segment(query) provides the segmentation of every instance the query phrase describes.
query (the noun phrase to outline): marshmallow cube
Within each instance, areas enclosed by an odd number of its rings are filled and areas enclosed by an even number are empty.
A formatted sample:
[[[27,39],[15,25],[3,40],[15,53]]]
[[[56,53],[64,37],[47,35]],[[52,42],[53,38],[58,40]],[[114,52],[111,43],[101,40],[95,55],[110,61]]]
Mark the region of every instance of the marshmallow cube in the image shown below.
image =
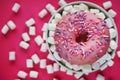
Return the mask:
[[[100,12],[99,9],[90,9],[90,12],[93,13],[99,14],[98,13]]]
[[[88,73],[92,71],[92,69],[91,65],[85,65],[83,66],[82,67],[83,73]]]
[[[63,11],[62,14],[63,17],[65,15],[69,13],[67,11]]]
[[[35,35],[36,33],[36,28],[32,26],[33,27],[29,27],[29,35]]]
[[[27,59],[26,62],[27,69],[28,68],[33,68],[33,61],[31,59]]]
[[[54,31],[56,28],[56,24],[50,23],[48,25],[48,30],[50,30]]]
[[[29,27],[30,27],[35,24],[35,20],[32,18],[31,18],[25,22],[26,26]]]
[[[46,68],[46,59],[41,59],[40,62],[40,68]]]
[[[7,23],[8,27],[12,30],[14,30],[16,27],[15,23],[11,20],[10,19]]]
[[[109,64],[107,65],[111,67],[112,65],[113,67],[114,61],[110,60],[107,62]]]
[[[110,36],[111,39],[116,37],[117,35],[117,31],[115,29],[111,28],[110,30],[109,28]]]
[[[101,66],[100,67],[101,72],[102,71],[108,67],[107,61],[106,63],[105,63]]]
[[[113,17],[114,17],[118,14],[112,9],[111,8],[108,12],[112,18]]]
[[[46,40],[47,38],[47,31],[44,31],[43,34],[43,40]]]
[[[69,70],[67,70],[66,74],[69,75],[73,75],[73,72]]]
[[[48,24],[46,23],[44,23],[42,29],[42,31],[47,31],[47,28]]]
[[[33,54],[32,57],[31,57],[34,63],[37,64],[41,61],[40,60],[37,54]]]
[[[99,17],[100,19],[101,17],[104,21],[105,17],[104,13],[101,12],[97,14]]]
[[[20,47],[27,50],[28,49],[30,45],[24,41],[21,41],[19,45]]]
[[[61,61],[61,58],[57,52],[53,52],[55,53],[53,54],[55,58],[59,61]]]
[[[55,7],[49,3],[46,5],[46,8],[53,16],[56,12]]]
[[[54,51],[55,53],[56,47],[55,45],[51,45],[50,48],[50,49],[53,53]]]
[[[92,64],[92,68],[96,70],[100,69],[100,63],[99,62],[95,62]]]
[[[27,32],[23,33],[22,36],[23,40],[27,42],[28,41],[30,41],[30,38]]]
[[[49,34],[50,38],[52,36],[54,36],[55,32],[54,31],[50,31]]]
[[[15,56],[16,52],[15,51],[11,51],[10,53],[9,51],[9,60],[11,61],[13,61],[17,58]]]
[[[96,80],[105,80],[104,76],[103,76],[99,74],[98,74],[96,78]]]
[[[73,6],[71,5],[67,6],[64,8],[64,11],[69,12],[73,9]]]
[[[5,24],[1,30],[2,34],[6,35],[9,30],[8,26],[6,25]]]
[[[76,72],[74,75],[76,79],[78,79],[84,74],[81,72]]]
[[[120,59],[120,51],[117,51],[117,54]]]
[[[16,13],[18,12],[20,8],[20,4],[16,3],[15,3],[12,8],[12,11]]]
[[[85,4],[82,3],[78,6],[80,6],[80,10],[88,10],[88,6]]]
[[[19,71],[17,74],[18,77],[24,79],[27,77],[27,73],[23,71]]]
[[[44,16],[47,15],[47,10],[46,9],[42,9],[39,13],[40,14],[38,14],[40,18],[46,17]]]
[[[106,18],[108,19],[105,19],[107,25],[110,29],[113,25],[113,24],[110,18]]]
[[[30,71],[30,75],[29,73],[30,77],[31,78],[38,78],[38,72],[36,71]]]
[[[40,50],[42,52],[46,52],[47,51],[47,47],[46,43],[42,43]]]
[[[48,65],[46,66],[48,74],[52,74],[54,72],[53,69],[52,65]]]
[[[43,40],[39,34],[37,37],[36,36],[34,40],[39,47],[43,42]]]
[[[118,45],[117,44],[113,39],[112,41],[111,39],[110,44],[111,49],[115,50],[116,49]]]
[[[66,72],[67,69],[65,67],[61,66],[60,69],[61,70],[59,71]]]
[[[55,60],[52,54],[50,52],[47,57],[47,59],[54,61],[55,61]]]
[[[53,70],[54,72],[59,71],[59,65],[56,63],[54,63],[53,66]]]
[[[110,1],[105,2],[103,3],[103,7],[106,9],[108,9],[112,7],[112,2]]]
[[[68,4],[64,1],[66,0],[59,0],[58,4],[61,6],[64,6]]]
[[[82,68],[80,66],[76,65],[72,65],[73,69],[76,71],[80,70]]]
[[[47,40],[47,42],[51,44],[55,44],[54,38],[52,37],[48,37]]]
[[[60,13],[56,13],[55,16],[55,21],[57,22],[61,20],[62,18]]]

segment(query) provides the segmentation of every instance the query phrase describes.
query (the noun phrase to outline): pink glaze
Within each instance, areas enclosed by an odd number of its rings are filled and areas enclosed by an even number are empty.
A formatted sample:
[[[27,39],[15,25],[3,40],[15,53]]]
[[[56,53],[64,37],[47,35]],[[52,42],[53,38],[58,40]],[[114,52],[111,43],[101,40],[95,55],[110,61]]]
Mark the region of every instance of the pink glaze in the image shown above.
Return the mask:
[[[107,26],[105,21],[100,18],[95,14],[88,12],[81,11],[81,12],[70,13],[64,16],[63,17],[56,25],[57,27],[55,31],[55,37],[54,35],[56,46],[56,50],[62,58],[68,61],[69,63],[79,65],[87,64],[91,64],[97,60],[105,54],[109,46],[110,40],[109,30],[108,26]]]

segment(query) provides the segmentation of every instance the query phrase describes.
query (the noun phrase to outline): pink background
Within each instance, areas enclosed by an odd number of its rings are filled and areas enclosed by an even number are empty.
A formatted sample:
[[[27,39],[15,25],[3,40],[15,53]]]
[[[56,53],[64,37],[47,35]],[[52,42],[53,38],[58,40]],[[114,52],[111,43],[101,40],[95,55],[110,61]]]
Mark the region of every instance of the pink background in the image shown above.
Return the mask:
[[[36,22],[35,25],[37,29],[36,34],[38,35],[42,35],[42,31],[41,30],[43,23],[48,22],[48,19],[49,21],[51,15],[49,14],[46,15],[44,19],[40,19],[38,16],[38,12],[42,10],[48,2],[55,6],[56,10],[57,9],[61,6],[58,5],[58,0],[0,0],[0,29],[6,24],[8,20],[13,20],[17,26],[16,30],[14,31],[9,31],[7,35],[3,36],[0,31],[0,79],[1,80],[15,80],[13,79],[17,78],[17,73],[19,70],[23,70],[28,73],[29,73],[30,70],[35,70],[39,71],[39,76],[37,80],[52,80],[53,77],[57,77],[60,80],[77,80],[72,76],[66,75],[66,73],[65,72],[61,72],[59,71],[49,75],[47,74],[46,69],[41,69],[39,68],[39,64],[36,65],[35,64],[33,69],[27,69],[26,66],[26,62],[25,64],[26,59],[30,58],[34,53],[37,53],[41,59],[46,59],[46,57],[48,53],[49,52],[45,53],[40,52],[40,47],[39,47],[35,44],[34,39],[37,36],[31,36],[30,46],[28,50],[24,50],[19,47],[19,44],[22,39],[21,34],[24,32],[28,32],[28,29],[25,24],[25,21],[32,17],[34,18]],[[91,73],[88,75],[83,75],[83,77],[87,80],[95,80],[97,74],[99,73],[105,76],[105,80],[120,80],[120,58],[116,55],[114,59],[115,62],[113,66],[111,67],[109,67],[103,71],[99,71],[92,73]],[[118,0],[111,0],[113,4],[112,9],[114,9],[117,13],[117,17],[116,15],[115,20],[118,30],[119,31],[120,31],[120,10],[119,12],[120,1]],[[17,58],[15,62],[10,62],[8,59],[8,52],[10,51],[16,51],[16,58]],[[21,6],[21,7],[18,13],[16,14],[10,10],[15,2],[18,2]],[[108,0],[86,0],[97,4],[101,6],[102,6],[103,1],[104,2]],[[55,63],[47,59],[47,64],[48,64]],[[66,2],[70,2],[77,1],[79,0],[66,0]],[[27,80],[31,80],[28,75],[26,79]],[[120,46],[119,44],[117,51],[118,50],[120,50]],[[120,32],[117,33],[119,33],[120,35]],[[120,44],[120,42],[118,43]]]

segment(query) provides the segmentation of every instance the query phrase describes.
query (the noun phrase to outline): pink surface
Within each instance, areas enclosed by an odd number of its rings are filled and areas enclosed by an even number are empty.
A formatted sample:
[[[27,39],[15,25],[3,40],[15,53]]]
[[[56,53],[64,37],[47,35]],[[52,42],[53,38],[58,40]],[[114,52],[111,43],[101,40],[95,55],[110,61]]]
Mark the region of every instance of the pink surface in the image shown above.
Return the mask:
[[[35,19],[36,23],[35,25],[37,29],[36,33],[40,35],[42,35],[41,29],[43,24],[44,23],[49,21],[51,15],[49,13],[44,19],[40,19],[38,16],[38,12],[42,10],[48,2],[49,3],[50,3],[56,7],[57,10],[59,8],[58,1],[59,0],[28,0],[30,1],[24,0],[0,0],[0,30],[3,26],[3,25],[7,23],[8,20],[13,20],[17,26],[16,30],[14,31],[9,31],[7,35],[5,36],[2,35],[0,31],[0,35],[0,80],[15,80],[13,79],[17,78],[17,73],[19,70],[23,70],[29,74],[29,71],[31,70],[35,70],[39,71],[39,76],[37,80],[52,80],[53,77],[56,77],[60,79],[58,80],[77,80],[72,76],[66,75],[66,73],[64,72],[55,72],[54,74],[48,75],[46,71],[46,69],[41,69],[39,68],[39,64],[36,65],[35,64],[33,69],[28,69],[26,67],[26,59],[30,58],[34,53],[37,53],[41,59],[45,59],[48,53],[41,53],[40,51],[40,47],[37,46],[34,41],[35,36],[31,36],[30,47],[28,50],[24,50],[19,47],[19,42],[22,40],[21,35],[24,32],[28,32],[28,29],[25,24],[25,21],[32,17]],[[88,75],[84,75],[82,76],[86,78],[86,80],[95,80],[97,74],[99,73],[103,75],[104,75],[106,80],[120,80],[120,58],[117,57],[117,54],[114,59],[115,63],[112,67],[109,67],[103,71],[99,71],[92,73],[91,73]],[[120,2],[117,0],[111,0],[113,4],[112,9],[114,9],[117,13],[117,17],[116,15],[115,20],[118,30],[119,34],[120,34],[119,29],[120,31],[120,15],[119,8]],[[16,56],[17,58],[15,62],[10,62],[8,59],[8,52],[10,51],[16,51]],[[21,7],[18,13],[16,14],[11,11],[11,9],[12,7],[15,2],[18,2],[21,6]],[[102,6],[103,1],[104,2],[108,0],[86,0],[92,2],[93,2],[101,6]],[[47,64],[49,64],[53,63],[52,61],[48,60],[47,59]],[[76,0],[67,0],[65,1],[70,2],[74,1]],[[33,80],[28,77],[24,80]],[[120,46],[119,44],[117,51],[118,50],[120,50]],[[120,44],[120,42],[118,43]]]

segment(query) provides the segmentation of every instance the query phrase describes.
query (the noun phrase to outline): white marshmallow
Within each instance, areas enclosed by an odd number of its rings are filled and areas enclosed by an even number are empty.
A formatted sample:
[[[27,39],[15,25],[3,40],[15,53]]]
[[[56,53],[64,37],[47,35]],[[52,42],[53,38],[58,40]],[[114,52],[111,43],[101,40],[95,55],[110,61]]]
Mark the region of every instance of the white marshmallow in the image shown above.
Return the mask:
[[[48,74],[52,74],[54,72],[53,69],[52,65],[47,65],[46,68],[47,68],[47,72]]]
[[[46,68],[46,59],[41,59],[40,62],[40,68]]]
[[[33,68],[33,61],[30,59],[26,59],[26,64],[27,68]]]
[[[78,11],[80,11],[80,6],[78,5],[74,5],[73,8]]]
[[[54,72],[59,71],[59,65],[56,63],[54,63],[53,66],[53,70]]]
[[[54,38],[52,37],[48,37],[47,40],[47,42],[51,44],[55,44]]]
[[[74,70],[77,71],[81,69],[81,67],[77,65],[72,65]]]
[[[36,71],[30,71],[30,75],[29,73],[30,77],[31,78],[38,78],[38,72]]]
[[[15,3],[12,8],[12,11],[16,13],[18,12],[20,8],[20,4],[16,3]]]
[[[46,40],[47,38],[47,31],[44,31],[43,34],[43,40]]]
[[[92,69],[91,65],[83,65],[82,67],[83,73],[88,73],[92,71]]]
[[[30,45],[24,41],[21,41],[19,45],[20,47],[24,49],[28,49]]]
[[[99,14],[98,13],[100,12],[99,9],[90,9],[90,12],[93,13]]]
[[[61,66],[60,69],[61,70],[59,71],[66,72],[67,69],[65,67]]]
[[[120,51],[117,51],[117,54],[120,59]]]
[[[64,59],[62,59],[62,63],[63,61],[67,67],[71,69],[74,67],[69,63],[69,62]]]
[[[42,31],[47,31],[47,28],[48,24],[46,23],[44,23],[42,29]]]
[[[112,49],[110,48],[109,47],[107,51],[109,52],[112,52]]]
[[[111,49],[115,50],[116,49],[118,45],[117,44],[113,39],[112,41],[111,39],[110,44]]]
[[[56,12],[55,7],[49,3],[46,5],[46,8],[53,16]]]
[[[110,36],[111,39],[116,37],[117,35],[117,31],[115,29],[111,28],[110,30],[109,28]]]
[[[105,17],[104,13],[101,12],[97,14],[99,18],[105,19]]]
[[[112,9],[111,8],[108,12],[112,18],[113,17],[114,17],[118,14]]]
[[[114,62],[113,60],[110,60],[107,62],[108,66],[111,66],[109,67],[113,66]]]
[[[9,60],[12,61],[16,60],[15,54],[17,53],[14,51],[10,51],[9,54]]]
[[[54,52],[54,54],[53,54],[55,58],[59,61],[61,61],[61,58],[58,54],[58,52]]]
[[[52,54],[50,52],[47,56],[47,59],[54,61],[55,61],[55,60]]]
[[[28,41],[30,41],[30,38],[27,32],[23,33],[22,32],[22,36],[23,40],[27,42]]]
[[[101,66],[100,67],[101,72],[102,71],[108,67],[107,62],[106,62]]]
[[[73,75],[73,71],[69,70],[67,70],[66,74],[69,75]]]
[[[115,53],[112,53],[111,56],[112,60],[115,56]]]
[[[55,32],[54,31],[50,31],[49,34],[50,38],[52,36],[54,36]]]
[[[29,27],[30,27],[35,24],[35,20],[32,18],[31,18],[25,22],[26,26]]]
[[[39,13],[40,14],[38,14],[40,18],[46,17],[44,16],[47,15],[47,10],[46,9],[42,9]]]
[[[74,75],[76,79],[80,78],[83,74],[83,72],[76,72]]]
[[[111,55],[108,53],[107,53],[103,56],[107,59],[105,60],[109,60],[108,61],[112,59]]]
[[[85,78],[80,78],[80,80],[85,80]]]
[[[27,77],[27,73],[23,71],[19,71],[17,74],[18,77],[24,79]]]
[[[32,26],[33,27],[29,27],[29,35],[36,35],[36,27]]]
[[[55,16],[55,21],[56,23],[60,21],[62,18],[60,13],[56,13]]]
[[[105,2],[103,3],[103,7],[106,9],[108,9],[112,7],[112,2],[110,1]]]
[[[67,11],[63,11],[62,14],[63,17],[65,15],[69,13]]]
[[[103,76],[99,74],[98,74],[96,78],[96,80],[105,80],[104,76]]]
[[[37,54],[33,54],[31,57],[34,63],[37,64],[41,61],[40,60]]]
[[[12,30],[14,30],[16,27],[15,23],[11,20],[10,19],[7,23],[8,27]]]
[[[58,4],[61,6],[64,6],[68,4],[64,1],[66,0],[59,0]]]
[[[47,51],[47,47],[46,43],[42,43],[40,50],[42,52],[46,52]]]
[[[99,62],[95,62],[92,64],[92,68],[96,70],[100,69],[100,63]]]
[[[39,34],[37,37],[36,36],[34,40],[39,47],[43,42],[43,40]]]
[[[85,4],[82,3],[78,6],[80,6],[80,10],[88,10],[88,6]]]
[[[56,24],[50,23],[48,25],[48,30],[55,30],[56,28]]]
[[[64,11],[69,12],[73,9],[73,6],[71,5],[64,7]]]
[[[9,30],[8,26],[6,25],[5,24],[1,30],[2,34],[6,35]]]
[[[56,47],[55,45],[51,45],[50,48],[50,49],[53,53],[54,51],[55,53]]]
[[[113,25],[113,24],[110,18],[106,18],[108,19],[105,19],[107,25],[110,29]]]

